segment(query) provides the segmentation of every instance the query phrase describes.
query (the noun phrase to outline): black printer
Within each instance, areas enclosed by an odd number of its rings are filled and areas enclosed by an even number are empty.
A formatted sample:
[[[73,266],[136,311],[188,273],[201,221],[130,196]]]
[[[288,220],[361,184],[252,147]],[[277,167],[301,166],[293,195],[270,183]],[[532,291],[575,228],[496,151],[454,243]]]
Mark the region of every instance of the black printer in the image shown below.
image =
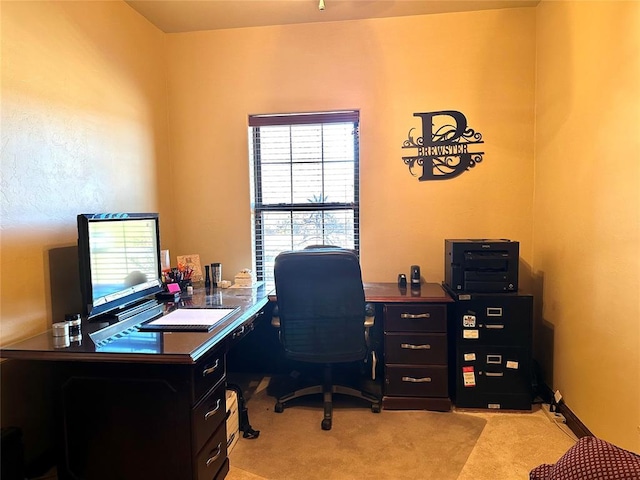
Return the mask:
[[[455,293],[473,292],[499,293],[518,292],[518,286],[519,242],[506,239],[445,239],[445,285]]]

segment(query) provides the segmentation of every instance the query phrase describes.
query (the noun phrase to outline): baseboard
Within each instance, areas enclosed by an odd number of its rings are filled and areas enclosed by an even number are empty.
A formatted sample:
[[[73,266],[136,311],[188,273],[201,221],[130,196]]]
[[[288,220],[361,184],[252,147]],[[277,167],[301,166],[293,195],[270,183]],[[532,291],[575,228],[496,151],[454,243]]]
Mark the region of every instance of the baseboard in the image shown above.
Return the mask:
[[[563,402],[557,406],[557,411],[563,415],[566,420],[566,424],[576,436],[576,437],[581,438],[587,436],[594,436],[593,434],[580,420],[570,409],[566,404]]]
[[[571,410],[563,400],[559,405],[556,405],[557,411],[565,417],[567,427],[575,434],[578,439],[586,436],[594,436],[593,434],[580,420]],[[541,384],[540,395],[546,403],[551,403],[553,396],[553,390],[545,384]]]

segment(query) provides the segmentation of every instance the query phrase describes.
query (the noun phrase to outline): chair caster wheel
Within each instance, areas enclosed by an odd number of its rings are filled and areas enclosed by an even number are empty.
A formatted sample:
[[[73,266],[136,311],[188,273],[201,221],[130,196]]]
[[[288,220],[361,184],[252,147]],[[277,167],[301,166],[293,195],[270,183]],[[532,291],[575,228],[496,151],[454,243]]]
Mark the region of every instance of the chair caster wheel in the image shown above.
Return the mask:
[[[381,407],[379,403],[376,403],[371,405],[371,411],[374,413],[380,413],[381,411]]]
[[[332,422],[331,419],[323,419],[321,425],[322,430],[331,430],[332,426]]]
[[[278,401],[275,405],[274,410],[276,413],[281,413],[284,411],[284,407],[283,403],[279,402]]]

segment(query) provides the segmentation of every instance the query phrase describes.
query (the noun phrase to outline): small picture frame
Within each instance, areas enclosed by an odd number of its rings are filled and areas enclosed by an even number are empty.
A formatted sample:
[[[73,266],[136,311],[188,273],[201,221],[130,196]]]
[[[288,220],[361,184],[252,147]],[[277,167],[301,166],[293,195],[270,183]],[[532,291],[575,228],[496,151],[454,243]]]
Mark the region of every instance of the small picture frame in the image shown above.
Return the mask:
[[[183,255],[177,256],[177,261],[178,269],[188,268],[192,271],[190,279],[194,282],[202,281],[203,279],[202,269],[199,254],[190,254],[188,255]]]

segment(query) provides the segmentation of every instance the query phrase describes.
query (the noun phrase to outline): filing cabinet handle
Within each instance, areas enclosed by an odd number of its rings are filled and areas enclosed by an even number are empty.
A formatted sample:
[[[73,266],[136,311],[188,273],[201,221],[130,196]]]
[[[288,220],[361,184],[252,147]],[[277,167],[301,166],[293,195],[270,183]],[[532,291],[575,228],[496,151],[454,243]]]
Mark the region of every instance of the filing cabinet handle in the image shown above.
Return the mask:
[[[431,377],[415,378],[411,377],[403,376],[402,379],[403,382],[416,383],[428,383],[432,381]]]
[[[403,313],[399,316],[404,319],[413,319],[430,318],[430,313],[413,314],[407,313]]]
[[[401,346],[402,349],[419,350],[426,350],[431,349],[431,345],[430,344],[416,345],[404,343],[402,343]]]
[[[485,372],[485,375],[488,377],[503,377],[504,375],[504,373],[502,372]]]
[[[490,329],[504,329],[504,324],[489,324],[485,325],[485,328]]]
[[[220,456],[222,452],[221,447],[221,443],[218,443],[215,453],[210,457],[207,459],[206,463],[206,467],[208,467],[217,460]]]
[[[206,420],[210,417],[216,414],[220,407],[220,405],[221,399],[217,399],[216,405],[213,409],[206,412],[204,416],[205,421]]]
[[[219,366],[219,359],[216,359],[215,363],[213,366],[205,368],[203,371],[203,377],[215,372]]]

